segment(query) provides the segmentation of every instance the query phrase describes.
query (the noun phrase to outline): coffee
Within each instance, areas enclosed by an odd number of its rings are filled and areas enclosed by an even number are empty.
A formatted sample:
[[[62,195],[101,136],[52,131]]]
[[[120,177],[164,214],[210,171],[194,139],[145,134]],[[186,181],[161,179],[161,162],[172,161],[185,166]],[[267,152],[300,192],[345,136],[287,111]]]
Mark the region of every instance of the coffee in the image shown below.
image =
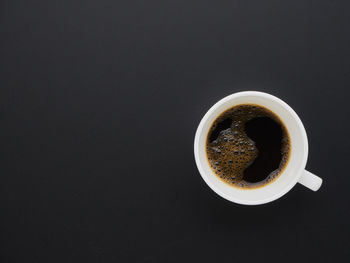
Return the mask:
[[[209,131],[206,142],[206,152],[208,161],[214,173],[223,181],[234,187],[249,189],[263,186],[273,181],[282,173],[288,162],[290,154],[290,140],[288,132],[285,126],[278,116],[268,109],[259,105],[251,104],[242,104],[229,109],[222,113],[213,123]]]

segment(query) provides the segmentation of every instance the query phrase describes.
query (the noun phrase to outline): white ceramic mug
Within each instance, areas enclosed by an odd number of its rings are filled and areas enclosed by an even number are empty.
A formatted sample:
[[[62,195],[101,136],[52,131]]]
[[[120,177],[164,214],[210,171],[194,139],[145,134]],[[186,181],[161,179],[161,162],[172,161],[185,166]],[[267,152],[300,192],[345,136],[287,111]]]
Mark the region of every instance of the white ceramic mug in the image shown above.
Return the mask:
[[[308,142],[305,129],[301,121],[292,108],[280,99],[267,93],[252,91],[246,91],[233,94],[224,98],[211,107],[202,119],[196,132],[194,144],[194,152],[196,164],[203,179],[212,190],[222,197],[233,202],[248,205],[255,205],[267,203],[277,199],[284,195],[295,186],[298,182],[314,191],[318,190],[322,183],[322,179],[311,173],[305,170],[308,154]],[[269,184],[259,188],[247,189],[242,189],[230,186],[222,181],[214,174],[209,165],[206,154],[206,141],[209,130],[215,119],[223,112],[230,108],[240,104],[255,104],[263,106],[269,109],[277,115],[284,123],[290,135],[291,155],[286,167],[278,178]]]

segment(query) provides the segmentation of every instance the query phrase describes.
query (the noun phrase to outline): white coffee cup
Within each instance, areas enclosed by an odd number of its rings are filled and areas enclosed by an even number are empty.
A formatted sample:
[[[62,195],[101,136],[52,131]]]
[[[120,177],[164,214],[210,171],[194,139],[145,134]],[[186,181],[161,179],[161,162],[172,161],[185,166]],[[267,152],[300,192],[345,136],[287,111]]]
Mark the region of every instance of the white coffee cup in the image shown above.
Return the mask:
[[[212,190],[222,197],[230,201],[241,204],[250,205],[255,205],[267,203],[277,199],[284,195],[295,186],[298,182],[314,191],[318,190],[322,183],[322,179],[315,175],[305,170],[308,154],[308,142],[305,129],[301,121],[292,108],[280,99],[267,93],[252,91],[246,91],[233,94],[226,97],[219,101],[209,109],[202,119],[197,129],[194,144],[194,152],[196,164],[203,179]],[[269,109],[277,115],[282,120],[286,127],[290,136],[290,140],[291,152],[289,161],[287,165],[280,176],[272,182],[262,187],[250,189],[242,189],[230,186],[219,179],[210,168],[206,154],[206,141],[209,130],[212,124],[217,117],[226,110],[240,104],[255,104],[260,105]]]

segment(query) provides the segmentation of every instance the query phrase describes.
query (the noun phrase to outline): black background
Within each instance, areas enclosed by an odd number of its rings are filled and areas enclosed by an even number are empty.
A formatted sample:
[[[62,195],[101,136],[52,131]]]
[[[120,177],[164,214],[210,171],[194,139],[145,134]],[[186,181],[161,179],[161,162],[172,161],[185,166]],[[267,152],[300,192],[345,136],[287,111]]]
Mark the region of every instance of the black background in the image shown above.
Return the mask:
[[[143,0],[35,1],[1,0],[0,5],[0,70],[1,135],[0,206],[0,262],[186,262],[192,260],[200,262],[266,262],[270,260],[284,262],[339,262],[349,254],[349,142],[350,30],[349,1],[209,0]],[[219,197],[207,187],[197,171],[193,155],[194,134],[200,120],[209,107],[224,96],[243,90],[259,90],[278,96],[294,108],[304,123],[309,137],[310,150],[307,168],[324,179],[323,187],[315,193],[299,185],[281,199],[265,205],[252,207],[233,204]]]

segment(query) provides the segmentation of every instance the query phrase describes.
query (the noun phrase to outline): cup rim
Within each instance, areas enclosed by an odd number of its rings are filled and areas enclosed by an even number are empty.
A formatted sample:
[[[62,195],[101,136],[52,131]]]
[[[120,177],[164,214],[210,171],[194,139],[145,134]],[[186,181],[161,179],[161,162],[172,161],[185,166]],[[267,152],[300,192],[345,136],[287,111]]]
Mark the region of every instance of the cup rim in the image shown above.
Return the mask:
[[[194,147],[194,152],[195,160],[196,164],[201,176],[208,186],[217,194],[225,199],[235,203],[246,205],[257,205],[267,203],[275,200],[281,197],[291,190],[296,184],[299,180],[302,174],[302,172],[305,168],[308,156],[308,141],[306,131],[302,122],[299,117],[293,109],[286,103],[282,100],[277,97],[267,93],[258,91],[242,91],[227,96],[215,103],[206,113],[203,117],[199,124],[195,134]],[[199,147],[199,139],[205,125],[218,107],[227,102],[238,98],[243,96],[258,96],[263,97],[267,99],[272,100],[278,103],[288,111],[288,112],[298,124],[298,130],[302,136],[303,140],[303,145],[304,157],[301,162],[293,179],[286,187],[272,196],[264,199],[251,201],[246,200],[242,200],[224,193],[219,189],[206,177],[210,176],[204,170],[201,163],[199,155],[200,150]],[[219,116],[220,113],[215,115],[215,117]]]

